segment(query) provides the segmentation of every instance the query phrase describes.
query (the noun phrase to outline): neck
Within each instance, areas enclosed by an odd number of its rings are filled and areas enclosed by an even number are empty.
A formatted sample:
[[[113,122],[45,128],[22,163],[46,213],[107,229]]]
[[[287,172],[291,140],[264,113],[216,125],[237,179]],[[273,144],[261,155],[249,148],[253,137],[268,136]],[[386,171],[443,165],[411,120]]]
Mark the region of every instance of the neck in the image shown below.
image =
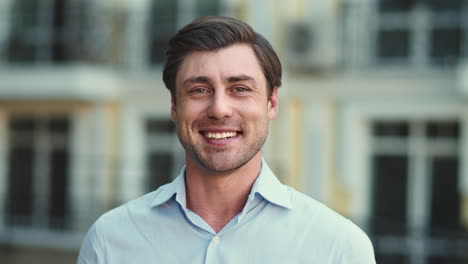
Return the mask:
[[[222,175],[212,175],[201,170],[198,166],[194,166],[193,162],[187,162],[185,182],[186,180],[187,207],[201,217],[213,228],[215,232],[219,232],[230,220],[240,213],[245,205],[253,184],[259,174],[261,165],[261,154],[260,152],[242,167],[232,172]]]

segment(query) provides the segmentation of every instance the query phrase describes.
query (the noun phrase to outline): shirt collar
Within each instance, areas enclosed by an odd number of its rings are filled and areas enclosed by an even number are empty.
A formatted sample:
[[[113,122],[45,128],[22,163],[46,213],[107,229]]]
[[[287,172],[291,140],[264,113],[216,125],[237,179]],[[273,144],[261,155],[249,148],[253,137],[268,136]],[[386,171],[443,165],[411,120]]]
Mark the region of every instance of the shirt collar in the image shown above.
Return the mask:
[[[151,203],[151,207],[159,206],[165,203],[169,200],[176,194],[176,199],[185,209],[186,205],[185,179],[185,165],[181,170],[176,178],[170,183],[160,187],[161,190],[156,192],[155,196]]]
[[[292,205],[291,200],[287,187],[280,182],[271,170],[265,161],[262,158],[262,164],[260,173],[255,182],[253,186],[250,194],[248,199],[252,199],[257,193],[270,202],[276,205],[286,208],[291,209]]]
[[[291,209],[292,205],[288,191],[286,186],[279,181],[270,169],[265,161],[262,158],[261,170],[253,186],[249,196],[249,200],[253,199],[257,193],[271,203],[286,208]],[[185,166],[184,166],[174,181],[169,184],[162,186],[160,191],[156,191],[155,197],[151,203],[151,207],[162,205],[169,200],[175,195],[177,201],[184,209],[186,206],[185,177]]]

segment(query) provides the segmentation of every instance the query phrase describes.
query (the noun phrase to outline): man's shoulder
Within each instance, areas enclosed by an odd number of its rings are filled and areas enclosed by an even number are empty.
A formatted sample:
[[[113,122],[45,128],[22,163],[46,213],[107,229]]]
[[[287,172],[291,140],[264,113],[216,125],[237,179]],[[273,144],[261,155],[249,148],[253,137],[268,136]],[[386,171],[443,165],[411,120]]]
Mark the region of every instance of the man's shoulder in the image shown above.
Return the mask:
[[[310,220],[322,221],[345,222],[350,221],[323,203],[301,192],[296,190],[292,187],[286,186],[289,193],[293,210],[302,215]]]
[[[102,222],[107,224],[111,224],[113,222],[119,222],[127,220],[130,218],[134,218],[138,216],[142,217],[143,216],[150,214],[153,202],[158,196],[166,187],[166,184],[151,192],[143,195],[132,200],[124,203],[106,212],[100,216],[97,222]]]
[[[364,256],[369,259],[361,263],[373,263],[373,249],[372,244],[369,238],[361,228],[350,220],[330,208],[324,204],[307,195],[295,190],[291,187],[287,187],[290,194],[294,216],[301,221],[303,221],[302,232],[307,233],[313,233],[309,234],[323,242],[328,241],[338,242],[341,256],[347,259],[362,259]]]
[[[303,221],[307,222],[309,226],[319,226],[323,232],[327,232],[329,234],[335,234],[338,236],[342,235],[361,236],[367,237],[360,227],[344,216],[340,214],[323,203],[309,196],[290,187],[287,187],[290,194],[293,212],[293,213],[297,219],[303,219]]]
[[[129,250],[135,247],[140,247],[147,244],[144,243],[149,227],[155,224],[149,220],[158,221],[157,214],[153,214],[154,201],[164,189],[164,185],[156,190],[114,208],[104,213],[97,219],[88,232],[82,245],[80,252],[80,263],[84,263],[87,261],[94,264],[96,258],[105,258],[107,252],[112,252],[112,256],[115,257],[117,252],[121,246]]]

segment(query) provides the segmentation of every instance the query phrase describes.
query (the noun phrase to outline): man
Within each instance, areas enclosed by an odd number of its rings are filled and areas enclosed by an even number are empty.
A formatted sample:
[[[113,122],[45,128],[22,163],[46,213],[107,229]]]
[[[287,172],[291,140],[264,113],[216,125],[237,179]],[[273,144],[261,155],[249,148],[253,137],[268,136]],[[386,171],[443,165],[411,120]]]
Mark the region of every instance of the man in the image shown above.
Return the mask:
[[[254,32],[250,26],[238,20],[222,17],[204,17],[196,20],[179,31],[170,41],[163,79],[172,96],[171,116],[176,125],[178,137],[185,150],[186,166],[172,183],[163,186],[155,191],[106,213],[93,225],[82,246],[78,264],[101,263],[115,264],[142,263],[350,263],[362,264],[375,263],[372,246],[368,238],[357,226],[316,201],[280,183],[262,159],[262,148],[268,133],[269,121],[276,117],[278,110],[278,90],[281,84],[281,64],[276,54],[266,39]]]

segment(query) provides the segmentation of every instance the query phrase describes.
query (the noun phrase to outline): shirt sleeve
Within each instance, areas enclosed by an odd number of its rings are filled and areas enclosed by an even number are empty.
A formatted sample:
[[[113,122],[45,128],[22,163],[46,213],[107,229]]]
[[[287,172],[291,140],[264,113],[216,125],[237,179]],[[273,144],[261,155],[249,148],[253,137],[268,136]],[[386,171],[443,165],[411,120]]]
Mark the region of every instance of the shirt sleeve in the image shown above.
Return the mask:
[[[77,264],[105,264],[103,253],[104,255],[103,248],[102,238],[99,233],[98,226],[98,222],[96,222],[90,229],[87,234],[81,246],[77,262]]]
[[[374,264],[376,263],[374,254],[374,250],[371,242],[369,238],[360,228],[350,221],[351,225],[347,233],[345,244],[343,248],[344,249],[341,260],[340,264]]]

